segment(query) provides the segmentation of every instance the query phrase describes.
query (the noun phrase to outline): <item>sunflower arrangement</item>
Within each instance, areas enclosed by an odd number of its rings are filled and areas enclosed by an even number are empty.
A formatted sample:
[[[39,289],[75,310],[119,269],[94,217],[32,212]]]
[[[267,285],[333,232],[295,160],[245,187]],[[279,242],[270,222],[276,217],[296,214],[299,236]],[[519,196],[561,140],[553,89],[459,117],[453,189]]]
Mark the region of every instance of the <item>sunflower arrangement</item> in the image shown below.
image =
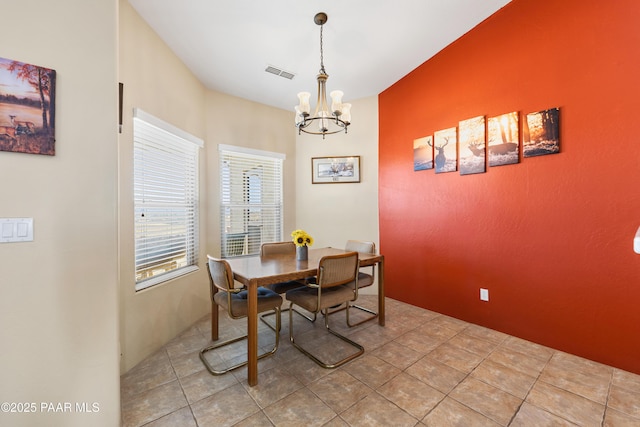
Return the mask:
[[[298,229],[299,230],[294,230],[291,234],[293,242],[299,247],[306,246],[310,246],[312,245],[314,240],[313,239],[306,231]]]

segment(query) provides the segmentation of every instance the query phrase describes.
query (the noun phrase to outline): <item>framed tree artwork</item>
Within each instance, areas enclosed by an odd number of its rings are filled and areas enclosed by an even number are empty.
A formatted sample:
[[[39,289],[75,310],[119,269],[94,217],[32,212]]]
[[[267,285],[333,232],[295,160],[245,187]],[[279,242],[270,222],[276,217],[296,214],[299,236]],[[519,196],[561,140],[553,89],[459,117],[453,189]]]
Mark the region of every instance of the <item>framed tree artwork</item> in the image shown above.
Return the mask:
[[[524,157],[532,157],[559,153],[560,149],[559,142],[559,107],[527,114],[525,123],[523,123],[523,153]]]
[[[54,130],[55,116],[55,94],[56,74],[55,70],[8,59],[0,58],[0,151],[6,151],[48,155],[55,155],[55,134]]]

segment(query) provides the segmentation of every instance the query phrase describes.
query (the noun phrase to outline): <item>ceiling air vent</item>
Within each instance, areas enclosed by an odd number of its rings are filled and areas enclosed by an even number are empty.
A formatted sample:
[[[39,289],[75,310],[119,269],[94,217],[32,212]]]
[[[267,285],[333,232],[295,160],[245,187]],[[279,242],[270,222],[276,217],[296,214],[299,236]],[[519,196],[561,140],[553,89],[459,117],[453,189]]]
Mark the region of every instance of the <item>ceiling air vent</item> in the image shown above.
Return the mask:
[[[274,74],[290,80],[294,78],[295,74],[287,71],[282,70],[276,67],[272,66],[269,65],[265,70],[266,72]]]

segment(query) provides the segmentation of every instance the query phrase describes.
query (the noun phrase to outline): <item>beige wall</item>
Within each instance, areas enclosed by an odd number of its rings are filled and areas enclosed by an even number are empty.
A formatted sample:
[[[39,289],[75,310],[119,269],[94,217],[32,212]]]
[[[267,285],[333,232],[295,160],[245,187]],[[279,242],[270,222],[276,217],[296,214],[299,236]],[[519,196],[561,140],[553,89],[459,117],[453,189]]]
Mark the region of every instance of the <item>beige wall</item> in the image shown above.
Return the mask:
[[[352,102],[352,123],[348,129],[348,134],[341,133],[328,136],[323,141],[321,136],[304,134],[297,136],[296,159],[297,168],[296,177],[296,228],[302,228],[314,237],[314,247],[329,246],[343,248],[347,239],[366,240],[374,241],[379,249],[378,208],[378,110],[377,96],[349,102]],[[336,156],[352,156],[361,156],[361,183],[311,184],[311,157]],[[376,284],[362,292],[367,293],[376,292]]]
[[[205,89],[199,82],[139,16],[126,0],[120,0],[119,47],[119,79],[124,85],[123,131],[119,139],[119,206],[120,314],[120,333],[122,360],[120,372],[125,372],[207,313],[209,309],[206,270],[202,269],[139,292],[135,292],[133,213],[133,134],[132,111],[135,106],[201,139],[205,138]],[[206,147],[200,151],[200,200],[204,200],[207,192],[204,178],[206,174]],[[206,229],[206,216],[205,203],[200,204],[200,241],[205,243]]]
[[[116,239],[117,235],[117,60],[117,2],[113,0],[67,0],[55,1],[22,0],[2,3],[3,22],[0,26],[0,49],[2,57],[57,70],[56,118],[55,122],[56,156],[0,152],[0,217],[32,217],[34,221],[34,241],[22,243],[0,243],[0,369],[1,375],[0,402],[32,402],[37,404],[36,413],[0,413],[0,426],[114,426],[119,424],[117,269]],[[71,403],[74,411],[54,414],[41,411],[40,403]],[[76,413],[75,403],[98,403],[99,413]],[[5,125],[8,117],[0,117],[0,124]]]
[[[295,214],[295,134],[289,125],[293,119],[293,113],[207,90],[190,72],[139,16],[126,0],[120,0],[120,81],[124,83],[124,129],[119,141],[120,213],[119,221],[120,297],[120,332],[122,357],[121,372],[127,371],[189,326],[209,312],[209,292],[206,268],[139,292],[134,291],[134,262],[132,179],[132,108],[137,107],[204,140],[206,145],[201,152],[200,191],[200,266],[204,266],[207,254],[220,256],[218,155],[218,143],[284,153],[287,157],[284,163],[285,188],[284,192],[285,202],[284,222],[286,230],[293,226]],[[243,121],[248,117],[252,118],[249,124]]]

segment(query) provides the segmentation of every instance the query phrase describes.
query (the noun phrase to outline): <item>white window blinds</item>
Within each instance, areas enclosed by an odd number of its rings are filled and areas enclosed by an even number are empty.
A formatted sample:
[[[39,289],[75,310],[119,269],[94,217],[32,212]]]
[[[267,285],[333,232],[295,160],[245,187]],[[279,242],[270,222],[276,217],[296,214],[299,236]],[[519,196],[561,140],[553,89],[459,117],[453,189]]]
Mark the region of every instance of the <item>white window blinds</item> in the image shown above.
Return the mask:
[[[284,154],[224,145],[219,145],[220,166],[221,252],[223,258],[259,253],[262,242],[282,241],[282,225],[283,193],[282,174]]]
[[[136,290],[140,290],[197,269],[198,247],[198,164],[199,149],[203,144],[201,140],[136,108],[134,112],[134,205]]]

